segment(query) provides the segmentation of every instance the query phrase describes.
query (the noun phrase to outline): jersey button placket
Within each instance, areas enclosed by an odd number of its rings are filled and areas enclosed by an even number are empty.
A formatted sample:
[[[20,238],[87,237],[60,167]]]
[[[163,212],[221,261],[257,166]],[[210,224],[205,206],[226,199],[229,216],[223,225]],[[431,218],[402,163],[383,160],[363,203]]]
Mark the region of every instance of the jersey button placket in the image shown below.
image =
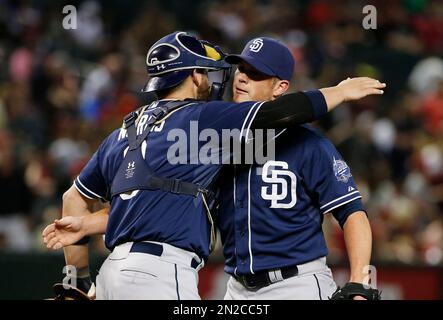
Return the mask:
[[[235,213],[235,235],[236,241],[235,245],[237,250],[236,251],[238,264],[238,268],[237,272],[242,273],[247,272],[249,259],[248,236],[248,188],[246,187],[248,182],[248,175],[246,171],[238,177],[237,176],[236,203],[237,203]]]

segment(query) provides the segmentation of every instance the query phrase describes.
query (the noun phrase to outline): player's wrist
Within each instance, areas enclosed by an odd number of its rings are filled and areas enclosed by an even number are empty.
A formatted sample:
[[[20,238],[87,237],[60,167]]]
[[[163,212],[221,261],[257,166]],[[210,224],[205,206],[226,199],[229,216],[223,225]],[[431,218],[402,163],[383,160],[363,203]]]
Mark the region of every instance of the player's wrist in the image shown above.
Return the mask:
[[[83,222],[83,218],[85,217],[76,217],[77,221],[74,223],[76,224],[75,229],[76,234],[79,238],[79,240],[73,245],[85,245],[89,244],[90,240],[89,234],[88,234],[86,229],[85,231],[85,225]]]
[[[319,89],[319,90],[323,95],[327,104],[328,111],[332,111],[336,107],[343,102],[344,102],[344,87],[343,89],[341,85],[336,85],[338,86],[323,88]]]
[[[85,238],[85,237],[89,237],[91,235],[90,233],[91,225],[89,222],[88,216],[80,216],[79,219],[79,229],[78,231],[81,236]]]
[[[334,88],[336,88],[336,95],[339,102],[338,104],[348,101],[349,99],[347,95],[346,85],[338,85]]]
[[[363,284],[365,282],[365,278],[367,278],[367,275],[363,274],[351,274],[351,275],[348,282],[359,283]]]

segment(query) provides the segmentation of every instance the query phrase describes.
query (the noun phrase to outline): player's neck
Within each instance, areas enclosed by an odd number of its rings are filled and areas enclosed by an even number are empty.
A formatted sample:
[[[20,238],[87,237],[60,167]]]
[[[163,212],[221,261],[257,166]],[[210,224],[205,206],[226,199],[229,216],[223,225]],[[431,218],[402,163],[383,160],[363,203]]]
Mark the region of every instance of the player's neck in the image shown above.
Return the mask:
[[[180,85],[175,89],[165,96],[164,99],[179,100],[192,99],[196,99],[197,97],[197,92],[193,85],[193,81],[187,81],[190,79],[186,79],[185,82]]]

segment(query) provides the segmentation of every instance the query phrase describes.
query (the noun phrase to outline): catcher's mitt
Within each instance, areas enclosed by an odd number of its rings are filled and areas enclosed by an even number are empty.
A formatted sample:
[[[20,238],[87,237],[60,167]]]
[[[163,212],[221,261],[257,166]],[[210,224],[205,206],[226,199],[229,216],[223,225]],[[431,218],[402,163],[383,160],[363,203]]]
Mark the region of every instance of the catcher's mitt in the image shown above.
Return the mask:
[[[56,283],[53,287],[54,291],[56,295],[53,299],[54,300],[95,300],[95,287],[93,283],[88,293],[86,293],[79,289],[70,285],[61,283]]]
[[[330,300],[352,300],[356,296],[361,296],[368,300],[380,300],[381,296],[379,290],[375,289],[365,286],[360,283],[350,282],[345,284],[342,288],[338,287],[336,291],[331,296]]]

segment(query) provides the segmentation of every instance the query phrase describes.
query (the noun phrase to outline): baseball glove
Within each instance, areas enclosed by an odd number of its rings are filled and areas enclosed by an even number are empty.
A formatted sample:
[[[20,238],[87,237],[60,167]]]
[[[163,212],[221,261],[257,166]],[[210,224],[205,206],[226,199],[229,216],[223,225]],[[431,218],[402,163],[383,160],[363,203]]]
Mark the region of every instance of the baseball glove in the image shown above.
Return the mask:
[[[79,289],[70,285],[61,283],[56,283],[53,287],[53,289],[56,295],[53,299],[54,300],[95,300],[95,287],[93,283],[88,293],[86,293]]]
[[[348,282],[342,288],[338,287],[336,291],[332,295],[330,300],[352,300],[356,296],[361,296],[368,300],[380,300],[381,296],[379,290],[368,287],[360,283]]]

